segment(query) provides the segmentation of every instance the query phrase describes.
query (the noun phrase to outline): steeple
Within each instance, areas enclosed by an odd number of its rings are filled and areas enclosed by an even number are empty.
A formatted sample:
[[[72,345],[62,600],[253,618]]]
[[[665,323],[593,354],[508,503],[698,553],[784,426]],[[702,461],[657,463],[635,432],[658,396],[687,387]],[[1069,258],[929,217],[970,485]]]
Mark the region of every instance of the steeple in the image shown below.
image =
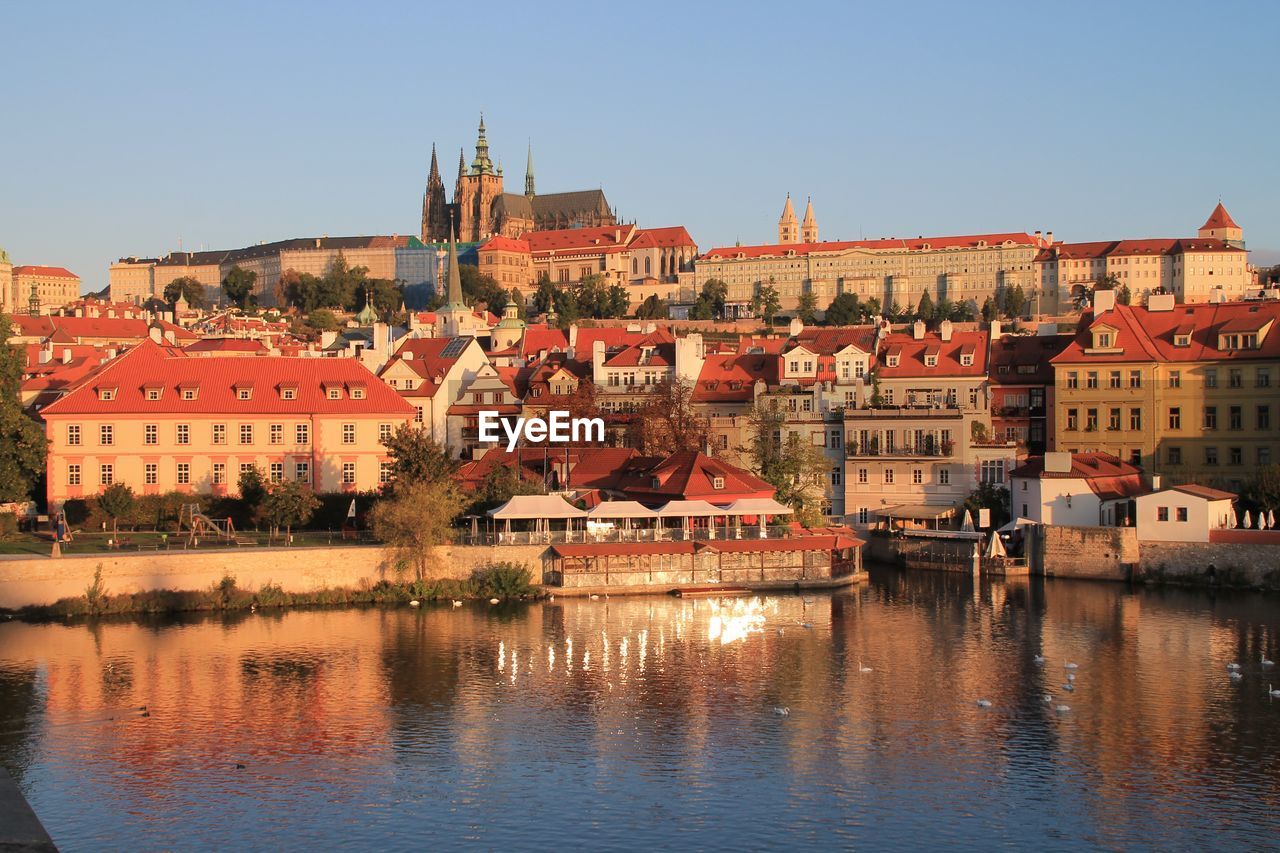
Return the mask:
[[[811,198],[807,202],[807,206],[801,229],[801,240],[805,243],[814,243],[818,242],[818,228],[812,205]]]
[[[478,136],[476,144],[476,156],[471,165],[473,174],[489,174],[493,172],[493,164],[489,154],[483,115],[481,115],[478,131]]]
[[[456,311],[467,312],[468,310],[463,300],[456,248],[456,236],[454,227],[451,222],[448,262],[447,297],[447,302],[442,310],[446,313]]]
[[[783,244],[793,244],[799,242],[799,230],[797,220],[789,192],[778,225],[778,243]]]
[[[1242,230],[1219,201],[1207,220],[1199,230],[1199,237],[1203,239],[1218,239],[1238,248],[1244,247]]]
[[[421,238],[423,242],[434,242],[445,238],[445,218],[446,204],[445,189],[439,171],[436,147],[433,143],[429,174],[423,198],[421,230]]]
[[[434,142],[432,146],[431,161],[428,179],[428,188],[434,182],[440,180],[436,146]]]
[[[458,177],[460,186],[461,180],[467,173],[464,150],[460,147],[459,158]]]
[[[525,196],[532,199],[535,195],[535,185],[533,161],[532,156],[531,142],[530,140],[528,150],[525,183]]]

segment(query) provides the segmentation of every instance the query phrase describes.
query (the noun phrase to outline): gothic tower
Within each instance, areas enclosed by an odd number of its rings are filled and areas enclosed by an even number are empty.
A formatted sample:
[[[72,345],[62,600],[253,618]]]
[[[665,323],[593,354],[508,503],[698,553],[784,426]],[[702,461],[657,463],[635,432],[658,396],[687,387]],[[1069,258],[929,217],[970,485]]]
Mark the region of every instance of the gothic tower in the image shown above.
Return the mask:
[[[458,238],[464,242],[478,242],[494,232],[493,203],[503,191],[502,171],[495,167],[489,153],[484,122],[481,116],[476,145],[476,154],[469,170],[465,170],[464,161],[460,156],[460,171],[454,201],[459,217]]]
[[[439,242],[447,238],[448,220],[448,210],[444,184],[440,176],[435,145],[433,143],[430,169],[423,200],[421,231],[421,238],[424,243]]]
[[[534,174],[531,145],[530,141],[528,149],[525,183],[525,196],[531,199],[536,195]]]
[[[807,206],[801,229],[801,241],[805,243],[814,243],[818,242],[818,228],[812,205],[811,198],[807,201]]]
[[[796,215],[788,192],[783,212],[778,225],[778,243],[783,244],[793,244],[799,242],[799,230]]]

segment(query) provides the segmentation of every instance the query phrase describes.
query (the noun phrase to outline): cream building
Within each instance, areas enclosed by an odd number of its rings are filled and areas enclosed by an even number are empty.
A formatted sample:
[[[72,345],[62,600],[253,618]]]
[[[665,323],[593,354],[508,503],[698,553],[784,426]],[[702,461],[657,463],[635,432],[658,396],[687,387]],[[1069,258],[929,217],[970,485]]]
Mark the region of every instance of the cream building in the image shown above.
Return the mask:
[[[12,302],[13,289],[12,276],[13,267],[7,252],[0,247],[0,313],[13,313],[14,309]]]
[[[23,265],[12,268],[11,296],[9,302],[12,312],[47,313],[57,310],[80,299],[80,277],[61,267]]]

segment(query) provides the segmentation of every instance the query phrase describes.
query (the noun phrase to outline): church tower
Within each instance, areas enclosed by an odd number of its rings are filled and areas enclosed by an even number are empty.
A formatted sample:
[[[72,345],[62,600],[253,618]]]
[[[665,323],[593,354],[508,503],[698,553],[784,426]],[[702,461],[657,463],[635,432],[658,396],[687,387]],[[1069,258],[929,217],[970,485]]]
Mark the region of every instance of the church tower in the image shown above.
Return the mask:
[[[469,170],[465,170],[464,161],[460,158],[460,170],[455,198],[455,203],[459,219],[458,238],[465,242],[478,242],[494,232],[493,203],[503,191],[503,181],[500,167],[496,169],[490,156],[483,116],[481,116],[478,132],[475,157]]]
[[[799,232],[798,223],[789,193],[788,192],[783,212],[778,225],[778,243],[783,244],[793,244],[799,242]]]
[[[439,172],[436,148],[433,143],[429,174],[423,199],[421,230],[421,238],[424,243],[440,242],[447,238],[448,221],[448,211],[444,185]]]
[[[532,156],[531,141],[528,148],[525,182],[525,196],[531,200],[536,194],[533,163]]]
[[[1203,239],[1218,239],[1237,248],[1244,248],[1243,231],[1234,221],[1220,201],[1200,230],[1198,236]]]
[[[463,300],[456,246],[456,237],[451,226],[450,230],[447,281],[447,302],[439,311],[443,324],[443,332],[445,337],[453,337],[465,334],[470,325],[471,312]]]
[[[810,198],[807,203],[806,211],[801,228],[801,240],[805,243],[818,243],[818,227],[814,213],[812,203]]]

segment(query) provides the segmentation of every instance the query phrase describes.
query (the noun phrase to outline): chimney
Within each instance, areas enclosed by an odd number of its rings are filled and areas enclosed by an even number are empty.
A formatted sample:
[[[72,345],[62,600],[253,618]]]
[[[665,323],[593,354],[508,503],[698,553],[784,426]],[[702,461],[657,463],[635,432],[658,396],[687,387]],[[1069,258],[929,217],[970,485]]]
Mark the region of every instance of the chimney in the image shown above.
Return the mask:
[[[1094,297],[1094,305],[1093,305],[1095,316],[1114,310],[1116,302],[1116,295],[1114,290],[1095,290]]]
[[[162,332],[159,326],[152,326],[148,329],[151,340],[157,343],[162,343],[163,339]]]
[[[40,364],[48,364],[52,359],[52,344],[47,344],[40,350],[38,358]]]
[[[657,327],[655,323],[650,322],[644,325],[643,330],[645,334],[652,334],[655,332]]]
[[[990,339],[994,341],[1000,338],[1002,334],[1002,325],[1001,321],[997,319],[993,319],[990,323]]]
[[[925,324],[923,320],[916,320],[912,328],[913,339],[918,340],[922,340],[925,334],[926,328]]]
[[[69,364],[72,360],[72,350],[69,348],[64,348],[62,352],[62,356],[61,361],[64,364]]]
[[[1044,237],[1046,246],[1052,246],[1054,243],[1054,236],[1052,231],[1046,231]]]
[[[804,322],[798,317],[793,317],[790,323],[789,330],[789,337],[795,337],[801,334],[804,328]]]
[[[939,332],[942,342],[949,342],[952,340],[953,330],[953,323],[948,319],[941,321]]]

